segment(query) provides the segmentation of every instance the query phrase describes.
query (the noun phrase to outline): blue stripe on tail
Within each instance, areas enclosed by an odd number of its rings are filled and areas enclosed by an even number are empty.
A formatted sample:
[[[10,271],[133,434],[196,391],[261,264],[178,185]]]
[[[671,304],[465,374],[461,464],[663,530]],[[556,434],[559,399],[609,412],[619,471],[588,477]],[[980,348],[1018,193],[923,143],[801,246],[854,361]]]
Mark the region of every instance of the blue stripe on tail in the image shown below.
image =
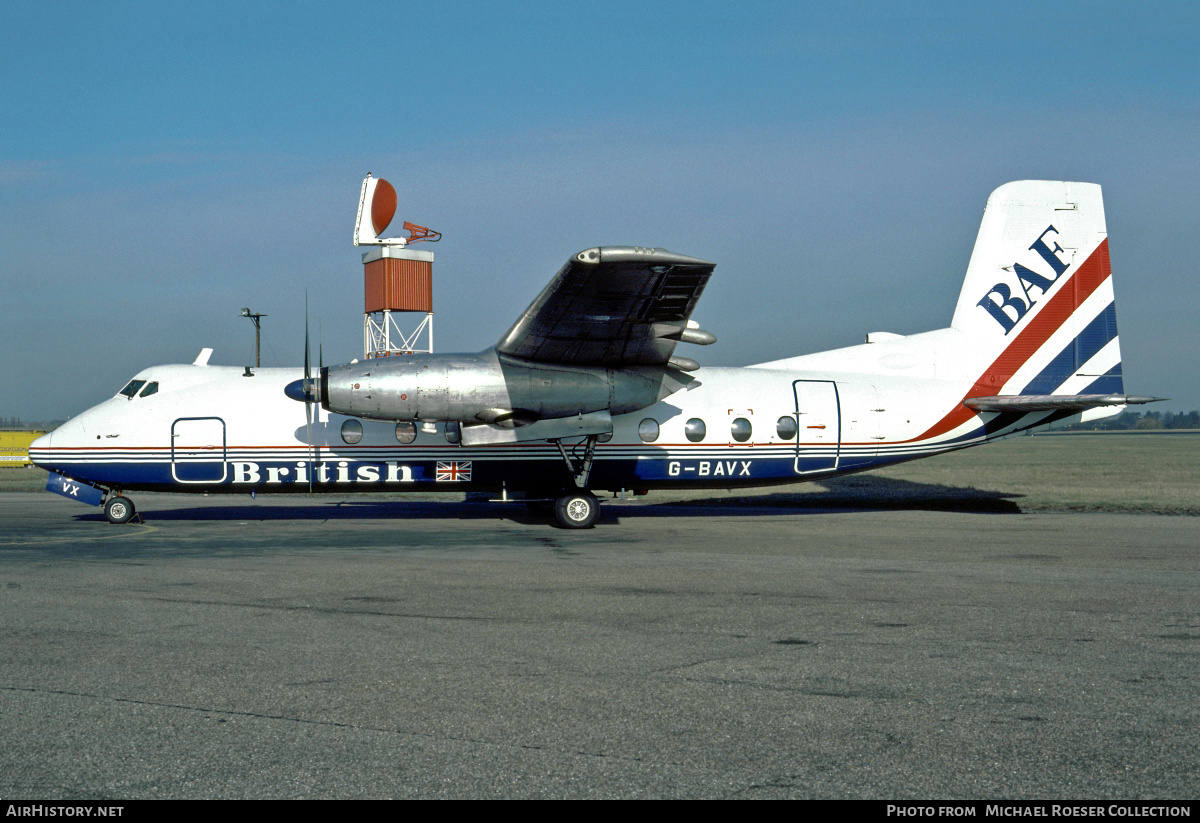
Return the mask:
[[[1049,395],[1071,377],[1101,349],[1117,336],[1115,300],[1094,319],[1029,383],[1018,393],[1028,395]],[[1118,365],[1116,376],[1117,389],[1082,393],[1119,393],[1123,392]]]

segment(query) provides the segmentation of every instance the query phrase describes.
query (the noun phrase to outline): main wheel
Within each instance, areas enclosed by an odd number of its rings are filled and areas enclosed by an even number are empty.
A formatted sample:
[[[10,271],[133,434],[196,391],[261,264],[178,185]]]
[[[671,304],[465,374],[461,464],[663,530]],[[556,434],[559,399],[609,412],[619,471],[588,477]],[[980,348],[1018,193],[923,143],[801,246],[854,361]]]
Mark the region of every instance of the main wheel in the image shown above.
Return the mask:
[[[107,501],[104,506],[104,512],[105,516],[110,523],[119,524],[128,522],[135,515],[135,506],[131,500],[122,496],[115,496]]]
[[[599,503],[595,496],[586,491],[578,491],[566,494],[558,498],[555,504],[555,515],[557,523],[564,528],[575,529],[590,528],[594,523],[599,513]]]

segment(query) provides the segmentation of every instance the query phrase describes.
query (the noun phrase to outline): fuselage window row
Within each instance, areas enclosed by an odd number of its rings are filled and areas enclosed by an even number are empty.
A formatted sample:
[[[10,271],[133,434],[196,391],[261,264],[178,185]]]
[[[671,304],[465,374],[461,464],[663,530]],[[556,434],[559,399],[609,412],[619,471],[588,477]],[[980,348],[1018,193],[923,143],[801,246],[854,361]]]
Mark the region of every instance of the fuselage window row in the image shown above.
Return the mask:
[[[340,432],[343,441],[350,446],[362,442],[364,434],[362,422],[351,417],[343,422]],[[743,443],[750,441],[753,433],[752,421],[744,417],[737,417],[731,423],[730,435],[733,441]],[[395,424],[395,440],[404,445],[414,444],[419,434],[416,422],[404,421]],[[700,418],[691,418],[684,424],[684,435],[689,442],[703,442],[707,434],[706,423]],[[656,442],[661,434],[661,427],[658,421],[652,418],[645,418],[638,425],[638,435],[642,441],[648,443]],[[794,416],[786,415],[778,418],[775,430],[780,440],[794,440],[799,432]],[[451,422],[444,425],[444,437],[449,444],[458,444],[461,440],[461,429],[458,423]],[[134,381],[120,393],[133,398],[145,381]],[[143,397],[158,391],[158,383],[149,383],[141,393]],[[599,442],[606,443],[613,439],[612,433],[606,433],[598,437]]]

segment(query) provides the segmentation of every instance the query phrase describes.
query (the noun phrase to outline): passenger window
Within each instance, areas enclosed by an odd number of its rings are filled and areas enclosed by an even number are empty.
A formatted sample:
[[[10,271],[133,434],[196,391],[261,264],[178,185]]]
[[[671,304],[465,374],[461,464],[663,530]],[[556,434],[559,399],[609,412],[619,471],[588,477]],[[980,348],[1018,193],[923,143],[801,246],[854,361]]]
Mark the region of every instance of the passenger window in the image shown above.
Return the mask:
[[[687,421],[685,425],[685,435],[688,440],[692,442],[699,442],[703,440],[706,432],[706,428],[703,420],[696,418],[692,418]]]
[[[750,421],[745,418],[736,418],[731,425],[731,434],[733,439],[737,442],[745,442],[750,439],[752,432],[752,427]]]
[[[134,397],[141,388],[145,385],[146,381],[140,380],[132,380],[118,393],[130,399]]]
[[[363,428],[361,422],[355,419],[348,419],[341,425],[341,437],[346,444],[353,445],[359,443],[363,435]]]
[[[646,443],[654,442],[658,439],[660,432],[660,428],[658,422],[652,418],[646,418],[641,421],[638,428],[639,437]]]
[[[139,396],[144,398],[157,393],[159,389],[159,384],[156,380],[147,384],[145,388],[141,392]]]
[[[457,444],[460,442],[461,436],[460,424],[457,422],[447,422],[444,430],[446,441],[452,444]]]
[[[797,434],[798,428],[795,418],[788,416],[781,416],[777,422],[777,433],[779,437],[784,440],[790,440],[795,438]]]
[[[417,434],[415,423],[411,422],[401,422],[396,424],[395,431],[395,435],[398,442],[402,444],[410,444],[415,441]]]

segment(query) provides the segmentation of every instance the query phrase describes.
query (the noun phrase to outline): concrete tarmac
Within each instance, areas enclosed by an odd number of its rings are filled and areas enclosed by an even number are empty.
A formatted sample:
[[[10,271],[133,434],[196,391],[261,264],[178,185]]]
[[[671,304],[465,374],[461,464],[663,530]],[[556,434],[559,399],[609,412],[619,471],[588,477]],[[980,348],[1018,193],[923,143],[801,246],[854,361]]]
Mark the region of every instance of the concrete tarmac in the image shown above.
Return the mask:
[[[322,498],[237,499],[134,495],[146,524],[111,526],[92,508],[44,494],[0,494],[0,798],[614,797],[1018,799],[1193,798],[1200,794],[1200,599],[1200,518],[1109,514],[1023,514],[627,505],[605,506],[599,526],[583,533],[555,529],[517,505]]]

